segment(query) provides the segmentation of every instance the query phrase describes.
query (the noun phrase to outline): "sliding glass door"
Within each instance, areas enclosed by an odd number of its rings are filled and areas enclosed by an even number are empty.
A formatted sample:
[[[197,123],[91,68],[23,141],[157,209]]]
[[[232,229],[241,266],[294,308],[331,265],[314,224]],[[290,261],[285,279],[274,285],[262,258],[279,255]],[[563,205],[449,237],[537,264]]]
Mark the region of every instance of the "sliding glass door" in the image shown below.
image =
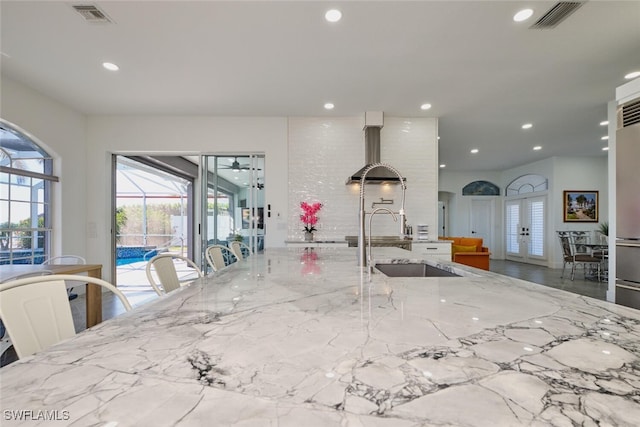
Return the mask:
[[[144,270],[147,261],[158,253],[171,252],[192,258],[193,254],[193,185],[198,167],[178,157],[124,156],[114,154],[113,159],[113,236],[112,243],[115,256],[113,268],[115,281],[119,286],[130,286],[147,285]],[[178,168],[182,162],[182,171]]]
[[[264,155],[258,154],[242,154],[240,155],[203,155],[200,160],[201,190],[203,197],[201,230],[202,266],[206,266],[204,252],[209,245],[218,244],[227,246],[231,240],[238,240],[244,242],[255,252],[262,251],[264,244],[264,236],[265,232],[264,223]]]

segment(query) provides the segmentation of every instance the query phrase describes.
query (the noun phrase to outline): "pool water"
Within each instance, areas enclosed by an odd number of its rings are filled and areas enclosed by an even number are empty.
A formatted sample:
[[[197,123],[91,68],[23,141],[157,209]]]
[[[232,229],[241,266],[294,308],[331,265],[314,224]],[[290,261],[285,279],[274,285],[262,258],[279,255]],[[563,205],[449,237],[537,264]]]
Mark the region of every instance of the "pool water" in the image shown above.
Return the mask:
[[[129,258],[120,258],[116,260],[116,266],[128,265],[129,264],[139,262],[146,262],[152,257],[150,257],[146,259],[143,257],[133,257]]]

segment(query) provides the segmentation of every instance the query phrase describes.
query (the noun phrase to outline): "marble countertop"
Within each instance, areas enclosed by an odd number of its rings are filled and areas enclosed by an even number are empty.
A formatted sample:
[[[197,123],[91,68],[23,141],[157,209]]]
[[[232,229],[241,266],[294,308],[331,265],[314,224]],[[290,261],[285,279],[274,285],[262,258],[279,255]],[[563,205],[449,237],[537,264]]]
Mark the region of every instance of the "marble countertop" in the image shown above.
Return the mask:
[[[43,352],[0,369],[2,425],[191,426],[218,425],[257,426],[549,426],[594,425],[637,426],[640,419],[640,311],[460,265],[441,262],[441,267],[456,271],[464,277],[390,278],[378,273],[368,282],[366,273],[356,266],[356,248],[269,249],[229,268],[215,277],[208,277],[82,333]],[[389,262],[407,262],[406,251],[395,248],[376,248],[373,258]]]
[[[347,244],[347,241],[343,239],[344,240],[321,240],[315,239],[311,241],[299,240],[285,240],[285,243],[302,243],[300,244],[309,243],[342,243]]]

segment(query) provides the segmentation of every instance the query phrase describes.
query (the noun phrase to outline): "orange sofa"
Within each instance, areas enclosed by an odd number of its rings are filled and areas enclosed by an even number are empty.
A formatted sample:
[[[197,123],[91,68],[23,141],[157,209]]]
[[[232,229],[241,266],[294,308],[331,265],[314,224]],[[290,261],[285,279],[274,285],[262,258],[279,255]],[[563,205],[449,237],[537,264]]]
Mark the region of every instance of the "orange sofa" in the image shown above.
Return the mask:
[[[439,240],[443,240],[452,241],[452,261],[485,270],[489,270],[490,258],[490,253],[487,247],[483,247],[483,238],[455,237],[439,237]]]

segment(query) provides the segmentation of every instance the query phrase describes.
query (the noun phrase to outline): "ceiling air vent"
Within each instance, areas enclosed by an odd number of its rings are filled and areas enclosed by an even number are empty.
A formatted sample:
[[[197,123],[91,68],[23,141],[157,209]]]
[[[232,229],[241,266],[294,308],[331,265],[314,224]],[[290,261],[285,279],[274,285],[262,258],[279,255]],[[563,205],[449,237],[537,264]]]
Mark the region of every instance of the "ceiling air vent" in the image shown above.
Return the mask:
[[[585,2],[558,2],[529,28],[533,29],[549,29],[554,28],[579,8]]]
[[[627,104],[622,107],[622,127],[627,127],[635,124],[640,123],[640,100]]]
[[[94,5],[73,5],[72,7],[84,18],[86,22],[93,23],[111,23],[112,21],[108,16]]]

